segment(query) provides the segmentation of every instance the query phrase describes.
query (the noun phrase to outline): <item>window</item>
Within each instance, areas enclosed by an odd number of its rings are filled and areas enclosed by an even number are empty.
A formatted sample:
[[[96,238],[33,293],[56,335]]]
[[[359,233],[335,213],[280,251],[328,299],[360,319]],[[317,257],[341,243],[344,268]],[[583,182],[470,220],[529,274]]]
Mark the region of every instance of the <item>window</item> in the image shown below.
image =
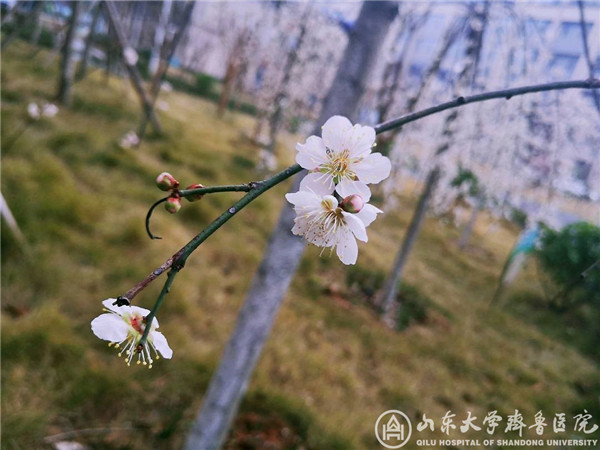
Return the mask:
[[[579,55],[583,53],[583,45],[581,31],[581,26],[579,22],[561,22],[559,33],[554,44],[554,52],[556,53],[572,55]],[[588,35],[592,27],[592,23],[586,23],[586,36]]]
[[[579,56],[575,56],[567,54],[555,54],[549,63],[548,68],[550,75],[553,79],[566,78],[570,78],[578,62]]]
[[[578,181],[585,183],[587,180],[591,171],[591,164],[584,160],[575,160],[573,168],[573,178]]]

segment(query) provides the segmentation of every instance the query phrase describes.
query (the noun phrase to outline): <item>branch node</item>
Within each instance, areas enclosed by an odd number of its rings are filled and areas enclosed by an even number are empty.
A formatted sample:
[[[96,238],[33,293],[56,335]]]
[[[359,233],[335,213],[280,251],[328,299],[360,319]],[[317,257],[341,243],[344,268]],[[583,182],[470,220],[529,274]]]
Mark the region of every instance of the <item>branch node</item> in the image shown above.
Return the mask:
[[[456,100],[458,104],[463,105],[461,104],[465,104],[466,101],[464,96],[458,96]]]

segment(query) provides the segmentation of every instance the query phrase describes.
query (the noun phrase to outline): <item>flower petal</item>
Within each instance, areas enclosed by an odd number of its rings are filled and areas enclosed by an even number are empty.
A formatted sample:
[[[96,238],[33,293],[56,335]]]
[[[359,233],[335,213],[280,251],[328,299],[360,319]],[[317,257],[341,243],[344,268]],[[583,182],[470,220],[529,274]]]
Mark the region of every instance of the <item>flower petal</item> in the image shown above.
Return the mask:
[[[165,336],[160,332],[156,331],[151,333],[152,339],[153,344],[161,355],[166,359],[171,359],[173,354],[172,350],[169,346]]]
[[[328,159],[325,146],[321,138],[314,136],[310,136],[304,145],[299,143],[295,146],[298,152],[296,156],[296,162],[305,169],[314,170],[322,164],[327,162]]]
[[[368,241],[367,232],[366,234],[365,224],[357,217],[353,214],[345,212],[342,213],[346,222],[346,224],[356,238],[357,239],[366,242]]]
[[[131,307],[126,305],[122,306],[117,306],[112,303],[116,303],[116,299],[112,298],[108,298],[103,301],[102,304],[107,310],[112,311],[122,316],[126,313],[130,313],[131,311]]]
[[[359,213],[355,214],[356,218],[357,217],[364,223],[365,227],[370,225],[376,218],[378,214],[383,212],[374,206],[370,204],[365,204]]]
[[[336,186],[335,190],[342,198],[342,199],[354,194],[360,195],[364,202],[367,203],[371,197],[371,193],[369,188],[366,184],[361,181],[356,181],[345,178]]]
[[[347,265],[354,264],[356,263],[358,252],[358,246],[354,237],[349,230],[340,234],[337,244],[336,249],[336,255],[340,258],[341,262]]]
[[[371,153],[371,150],[375,142],[376,136],[374,128],[367,126],[363,126],[356,124],[354,126],[349,148],[351,157],[358,158],[365,157]]]
[[[324,173],[314,172],[316,173],[310,173],[303,178],[300,184],[300,191],[309,191],[314,193],[318,195],[329,195],[333,193],[335,186],[333,178],[330,174]]]
[[[127,338],[129,328],[125,321],[115,314],[107,313],[106,314],[102,314],[94,319],[91,323],[91,328],[93,332],[98,338],[112,342],[120,342]]]
[[[146,317],[150,312],[148,309],[136,306],[130,306],[130,311],[132,314],[136,314],[142,316],[142,317]],[[158,328],[158,323],[157,326]]]
[[[312,207],[318,207],[320,204],[320,197],[314,193],[310,191],[306,190],[302,190],[294,193],[289,193],[285,195],[286,199],[297,207],[303,208]]]
[[[344,150],[347,148],[349,141],[352,136],[352,131],[353,127],[351,122],[346,117],[340,116],[333,116],[326,121],[322,128],[322,134],[323,142],[328,148],[337,152]]]
[[[353,170],[361,181],[368,184],[373,183],[378,183],[389,176],[391,169],[391,164],[389,159],[379,153],[372,153],[359,162],[352,165]]]

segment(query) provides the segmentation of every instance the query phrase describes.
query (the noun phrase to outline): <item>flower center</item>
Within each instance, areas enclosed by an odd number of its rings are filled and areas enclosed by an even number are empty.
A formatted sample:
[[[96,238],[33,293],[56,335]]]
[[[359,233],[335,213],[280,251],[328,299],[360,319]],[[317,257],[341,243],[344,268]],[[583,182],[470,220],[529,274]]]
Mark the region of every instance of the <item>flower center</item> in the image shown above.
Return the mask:
[[[132,315],[130,319],[130,324],[134,330],[135,330],[139,333],[142,334],[144,330],[143,318],[141,316],[137,315]]]
[[[352,164],[360,161],[360,158],[350,158],[350,151],[346,149],[337,153],[328,148],[326,152],[330,160],[321,166],[322,171],[330,174],[334,177],[334,181],[337,183],[343,178],[349,178],[353,179],[357,176],[350,168]]]

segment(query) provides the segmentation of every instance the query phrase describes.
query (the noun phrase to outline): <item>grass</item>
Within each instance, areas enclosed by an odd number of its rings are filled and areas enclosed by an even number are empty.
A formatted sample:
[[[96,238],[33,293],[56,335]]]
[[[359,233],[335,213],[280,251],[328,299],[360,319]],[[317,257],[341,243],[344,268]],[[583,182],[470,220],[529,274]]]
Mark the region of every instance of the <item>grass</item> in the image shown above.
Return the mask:
[[[230,113],[222,121],[215,118],[215,105],[179,92],[164,94],[171,108],[159,114],[167,137],[150,139],[138,150],[121,150],[116,142],[138,123],[139,107],[128,83],[112,77],[108,85],[98,72],[76,86],[74,106],[31,126],[11,148],[3,148],[1,189],[30,245],[26,258],[2,224],[2,449],[43,448],[46,437],[61,434],[96,448],[127,449],[178,449],[201,404],[203,394],[235,323],[235,319],[283,200],[286,184],[265,194],[208,240],[189,260],[159,314],[161,326],[176,354],[172,361],[159,361],[151,371],[137,367],[127,368],[106,345],[92,335],[88,323],[100,312],[100,300],[122,294],[197,233],[237,198],[238,194],[218,194],[185,206],[176,217],[159,210],[152,224],[162,241],[150,241],[142,231],[147,207],[162,194],[154,186],[154,177],[166,169],[184,184],[199,182],[205,185],[250,181],[262,177],[253,169],[259,153],[242,135],[253,128],[253,118]],[[556,412],[598,411],[600,368],[598,359],[583,353],[562,333],[548,333],[543,327],[564,325],[553,316],[538,324],[528,318],[528,304],[510,300],[497,309],[487,306],[503,263],[518,233],[515,227],[505,223],[490,232],[491,219],[483,214],[469,248],[461,252],[455,244],[460,231],[433,218],[428,219],[406,270],[406,280],[429,313],[399,333],[383,327],[353,280],[362,275],[367,289],[390,267],[416,199],[403,193],[397,208],[369,227],[370,243],[360,246],[359,264],[375,273],[366,277],[311,247],[307,251],[260,360],[228,443],[228,448],[259,448],[273,441],[282,448],[343,449],[378,448],[372,431],[375,420],[385,409],[398,408],[417,420],[423,413],[437,421],[451,408],[461,421],[469,410],[480,419],[493,408],[505,417],[518,408],[529,423],[540,408],[549,418]],[[50,100],[56,88],[56,62],[44,68],[49,54],[41,51],[32,59],[33,48],[15,41],[2,56],[2,143],[23,124],[27,102]],[[281,168],[294,161],[294,137],[284,135],[277,150]],[[540,295],[530,266],[520,278],[514,292],[527,291],[530,299]],[[151,307],[160,288],[160,280],[135,299],[140,306]],[[441,438],[436,434],[422,433],[421,438]]]

